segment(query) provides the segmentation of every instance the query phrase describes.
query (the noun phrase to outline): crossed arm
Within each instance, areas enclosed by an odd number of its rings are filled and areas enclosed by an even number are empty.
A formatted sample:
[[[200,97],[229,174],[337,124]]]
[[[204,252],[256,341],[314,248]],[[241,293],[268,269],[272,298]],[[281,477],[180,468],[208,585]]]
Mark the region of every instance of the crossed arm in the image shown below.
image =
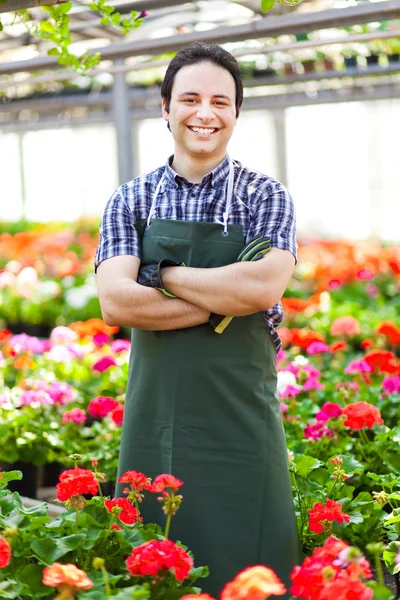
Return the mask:
[[[108,325],[116,325],[151,330],[169,330],[190,327],[206,323],[211,312],[223,315],[242,316],[269,309],[280,300],[292,275],[295,263],[293,255],[289,251],[273,248],[261,261],[236,263],[222,267],[206,269],[183,267],[168,267],[162,272],[165,288],[179,297],[172,300],[156,290],[142,286],[137,283],[140,259],[133,256],[118,256],[102,261],[97,270],[97,281],[103,318]]]

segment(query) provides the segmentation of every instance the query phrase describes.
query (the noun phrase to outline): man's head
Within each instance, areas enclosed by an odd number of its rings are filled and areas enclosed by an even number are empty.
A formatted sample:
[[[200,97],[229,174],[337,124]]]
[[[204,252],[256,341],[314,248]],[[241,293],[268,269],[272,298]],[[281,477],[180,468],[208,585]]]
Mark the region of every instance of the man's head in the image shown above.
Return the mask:
[[[172,60],[169,66],[161,89],[163,117],[167,122],[175,141],[175,156],[190,156],[218,163],[226,154],[228,142],[232,135],[243,99],[243,88],[239,66],[233,56],[219,46],[196,43],[180,51]]]
[[[221,47],[215,44],[209,45],[202,42],[196,42],[178,52],[171,61],[166,72],[161,89],[161,95],[165,102],[166,111],[169,112],[172,90],[177,72],[183,67],[205,62],[209,62],[224,69],[230,73],[235,83],[236,95],[235,99],[236,115],[237,119],[243,102],[243,86],[240,68],[235,58],[228,52]]]

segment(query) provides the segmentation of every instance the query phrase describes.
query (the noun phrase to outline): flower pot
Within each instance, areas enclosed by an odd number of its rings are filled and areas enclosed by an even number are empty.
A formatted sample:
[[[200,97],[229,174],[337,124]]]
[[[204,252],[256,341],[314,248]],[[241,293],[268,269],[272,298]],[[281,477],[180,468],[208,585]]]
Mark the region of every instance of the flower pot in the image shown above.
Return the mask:
[[[287,76],[295,75],[296,73],[295,68],[294,70],[294,65],[290,63],[286,63],[284,66],[284,75]]]
[[[400,54],[399,53],[395,53],[393,54],[389,54],[388,57],[389,63],[398,62],[399,62],[400,58]]]
[[[48,463],[43,466],[42,471],[42,476],[41,485],[44,487],[55,487],[59,481],[59,477],[62,472],[66,468],[58,462],[54,462],[52,463]]]
[[[276,73],[272,68],[267,68],[265,69],[255,69],[253,72],[253,76],[255,79],[273,76],[277,74]]]
[[[7,323],[7,327],[14,335],[18,334],[25,333],[30,336],[34,337],[45,338],[49,338],[52,328],[51,326],[43,324],[33,324],[20,321],[15,322]]]
[[[326,71],[330,71],[335,70],[335,66],[334,61],[328,58],[325,58],[324,61],[324,68]]]
[[[379,63],[379,55],[377,54],[372,54],[366,57],[367,65],[369,66],[374,65],[378,65]]]
[[[358,67],[357,66],[357,57],[345,57],[344,59],[345,67],[349,69]]]
[[[38,479],[38,467],[30,463],[26,463],[21,461],[18,461],[12,464],[4,463],[0,463],[0,468],[5,471],[21,470],[23,474],[22,480],[18,481],[11,481],[7,484],[11,492],[18,492],[21,496],[25,496],[33,499],[37,497]]]
[[[315,69],[316,61],[312,60],[307,60],[302,62],[304,73],[311,73],[315,71]]]

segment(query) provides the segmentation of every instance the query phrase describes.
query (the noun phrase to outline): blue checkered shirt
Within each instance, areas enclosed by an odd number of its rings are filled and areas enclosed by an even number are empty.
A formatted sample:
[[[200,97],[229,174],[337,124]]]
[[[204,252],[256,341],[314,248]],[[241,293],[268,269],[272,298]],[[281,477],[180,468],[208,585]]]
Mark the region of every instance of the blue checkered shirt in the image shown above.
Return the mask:
[[[226,186],[229,170],[229,159],[227,155],[222,162],[199,183],[193,184],[177,174],[171,167],[173,157],[170,157],[165,165],[147,174],[139,176],[117,188],[107,203],[100,226],[100,239],[95,258],[95,269],[103,260],[120,255],[132,255],[141,258],[141,240],[134,226],[137,221],[146,219],[149,213],[156,187],[165,171],[165,178],[157,197],[156,208],[153,218],[189,221],[214,222],[216,217],[221,221],[226,201]],[[245,168],[238,161],[234,161],[234,189],[228,224],[239,224],[243,227],[246,243],[258,234],[270,237],[272,247],[288,250],[296,257],[297,246],[296,240],[295,212],[292,198],[284,186],[276,180],[266,175]],[[281,302],[263,313],[277,350],[281,349],[281,342],[276,329],[284,318]]]

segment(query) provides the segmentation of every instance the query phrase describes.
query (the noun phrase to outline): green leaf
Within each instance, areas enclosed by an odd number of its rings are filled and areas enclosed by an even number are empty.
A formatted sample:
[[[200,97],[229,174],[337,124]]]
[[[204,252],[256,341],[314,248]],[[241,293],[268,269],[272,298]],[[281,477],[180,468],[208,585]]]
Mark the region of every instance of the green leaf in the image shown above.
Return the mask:
[[[57,12],[63,14],[65,14],[69,12],[70,9],[71,11],[72,6],[72,2],[64,2],[66,3],[61,3],[57,5]]]
[[[274,6],[274,0],[261,0],[261,8],[263,12],[269,12]]]
[[[366,586],[372,589],[374,593],[373,600],[394,600],[395,597],[391,590],[385,586],[373,581],[366,582]]]
[[[43,32],[48,33],[55,33],[55,28],[54,24],[49,21],[42,21],[40,24],[40,28]]]
[[[364,471],[364,465],[356,459],[351,455],[341,454],[337,455],[344,461],[341,467],[347,475],[351,476],[356,473],[361,475]]]
[[[61,55],[61,51],[57,48],[52,48],[48,50],[47,53],[50,56],[59,56]]]
[[[296,472],[299,476],[306,477],[313,470],[323,465],[323,463],[316,458],[306,455],[299,455],[295,457]]]
[[[8,483],[9,481],[22,480],[23,476],[22,472],[18,470],[15,470],[11,471],[2,471],[1,474],[1,483]]]
[[[33,541],[30,546],[37,556],[41,560],[46,564],[50,564],[56,561],[69,552],[76,549],[76,548],[84,543],[85,538],[85,534],[81,533],[58,539],[47,538]]]
[[[364,520],[363,516],[358,512],[353,512],[349,515],[350,517],[350,522],[353,523],[362,523]]]
[[[16,580],[23,584],[30,586],[36,592],[44,592],[49,589],[44,585],[42,581],[43,575],[43,567],[39,565],[35,564],[30,564],[23,567],[17,572],[16,576]]]

